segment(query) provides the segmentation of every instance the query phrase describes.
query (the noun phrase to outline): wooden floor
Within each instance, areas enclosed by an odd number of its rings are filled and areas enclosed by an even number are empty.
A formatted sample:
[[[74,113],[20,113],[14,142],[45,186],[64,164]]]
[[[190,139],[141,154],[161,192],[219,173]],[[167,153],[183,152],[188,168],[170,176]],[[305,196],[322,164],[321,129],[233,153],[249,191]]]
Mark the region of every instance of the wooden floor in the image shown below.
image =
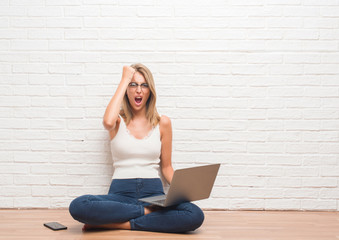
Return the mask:
[[[72,219],[67,210],[0,210],[0,239],[4,239],[8,240],[15,239],[53,240],[55,239],[62,240],[73,239],[71,240],[84,239],[103,240],[107,239],[122,240],[132,239],[141,240],[159,239],[163,240],[168,239],[233,239],[247,240],[251,239],[260,240],[279,240],[277,239],[291,240],[295,239],[300,240],[323,240],[334,239],[339,240],[339,212],[303,212],[281,211],[205,211],[205,221],[202,227],[194,233],[186,234],[169,234],[118,230],[83,232],[81,231],[82,225]],[[56,231],[50,230],[43,226],[44,222],[57,221],[67,226],[68,230]]]

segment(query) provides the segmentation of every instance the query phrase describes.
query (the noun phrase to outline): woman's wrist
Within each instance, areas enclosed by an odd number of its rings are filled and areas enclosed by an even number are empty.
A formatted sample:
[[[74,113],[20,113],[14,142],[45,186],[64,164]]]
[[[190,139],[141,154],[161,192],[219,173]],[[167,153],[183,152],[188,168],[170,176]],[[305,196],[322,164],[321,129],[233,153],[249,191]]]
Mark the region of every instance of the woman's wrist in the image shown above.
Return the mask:
[[[131,78],[127,77],[123,77],[121,80],[121,81],[124,85],[128,85],[131,81],[132,77]]]

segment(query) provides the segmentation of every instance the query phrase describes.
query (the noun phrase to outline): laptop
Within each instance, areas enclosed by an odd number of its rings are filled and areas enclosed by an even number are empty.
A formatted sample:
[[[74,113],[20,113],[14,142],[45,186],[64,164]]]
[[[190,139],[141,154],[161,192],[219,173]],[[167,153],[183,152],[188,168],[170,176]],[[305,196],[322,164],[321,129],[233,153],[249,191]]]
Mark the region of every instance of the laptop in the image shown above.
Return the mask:
[[[196,167],[181,169],[175,171],[173,177],[169,190],[167,194],[144,198],[138,200],[144,202],[164,207],[175,205],[183,202],[187,202],[205,199],[209,197],[217,175],[218,171],[220,167],[220,164],[212,164],[208,165]]]

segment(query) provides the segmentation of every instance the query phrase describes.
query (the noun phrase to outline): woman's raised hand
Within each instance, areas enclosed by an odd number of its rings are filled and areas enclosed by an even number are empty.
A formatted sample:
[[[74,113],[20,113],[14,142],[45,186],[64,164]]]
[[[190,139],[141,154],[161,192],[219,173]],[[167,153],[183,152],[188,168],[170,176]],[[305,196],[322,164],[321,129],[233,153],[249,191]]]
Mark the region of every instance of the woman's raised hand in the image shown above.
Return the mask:
[[[129,81],[130,82],[133,77],[133,76],[136,71],[135,69],[129,66],[123,66],[123,70],[122,77],[124,79],[128,79]]]
[[[128,66],[123,66],[123,69],[122,78],[118,87],[108,105],[105,112],[103,120],[103,124],[105,128],[111,132],[111,131],[115,129],[117,121],[118,121],[119,117],[120,108],[127,89],[128,85],[131,81],[136,70],[132,67]]]

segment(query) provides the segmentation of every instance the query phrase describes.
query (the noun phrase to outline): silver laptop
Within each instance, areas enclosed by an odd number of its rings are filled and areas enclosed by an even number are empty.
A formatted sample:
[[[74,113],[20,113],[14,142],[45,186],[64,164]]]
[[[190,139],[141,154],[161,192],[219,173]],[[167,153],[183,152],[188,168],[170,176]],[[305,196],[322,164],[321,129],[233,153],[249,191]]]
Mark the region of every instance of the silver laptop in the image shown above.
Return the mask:
[[[217,175],[218,171],[220,167],[220,164],[213,164],[209,165],[189,168],[176,170],[174,173],[172,181],[167,195],[161,195],[152,197],[142,198],[138,200],[144,202],[145,202],[160,206],[165,207],[181,203],[182,202],[193,201],[205,199],[209,197]]]

